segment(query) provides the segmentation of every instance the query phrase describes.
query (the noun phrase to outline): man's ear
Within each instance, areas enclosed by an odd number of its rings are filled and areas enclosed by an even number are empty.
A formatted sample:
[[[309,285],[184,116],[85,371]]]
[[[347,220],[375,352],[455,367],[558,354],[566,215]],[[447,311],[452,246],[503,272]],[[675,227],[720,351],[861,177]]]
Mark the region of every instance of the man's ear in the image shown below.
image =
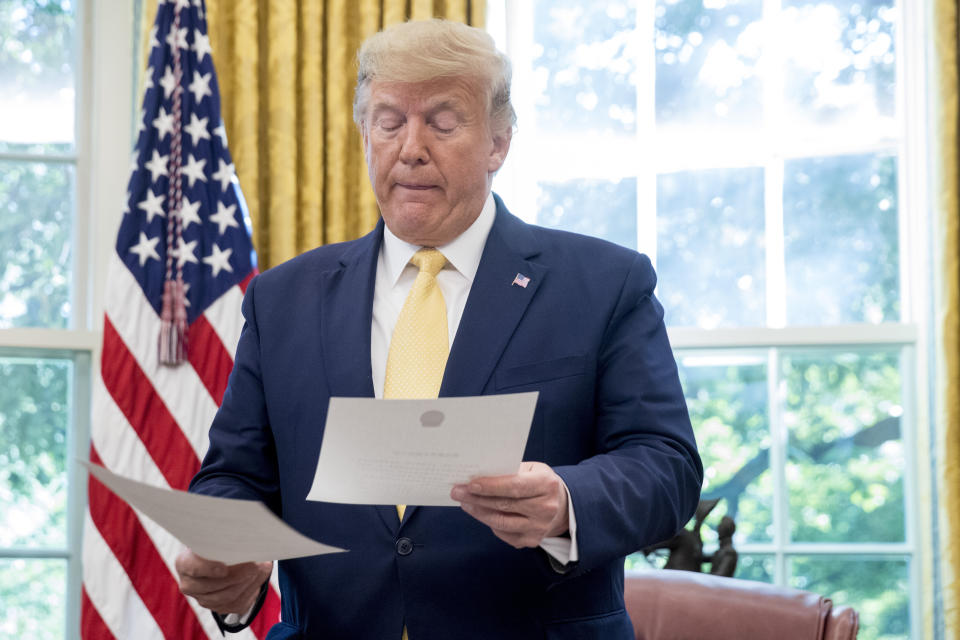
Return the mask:
[[[494,173],[499,170],[505,161],[509,150],[512,137],[512,128],[508,128],[504,131],[493,135],[493,144],[489,158],[488,165],[488,173]]]
[[[362,144],[365,160],[368,156],[368,131],[365,120],[359,123],[359,130],[361,137]]]

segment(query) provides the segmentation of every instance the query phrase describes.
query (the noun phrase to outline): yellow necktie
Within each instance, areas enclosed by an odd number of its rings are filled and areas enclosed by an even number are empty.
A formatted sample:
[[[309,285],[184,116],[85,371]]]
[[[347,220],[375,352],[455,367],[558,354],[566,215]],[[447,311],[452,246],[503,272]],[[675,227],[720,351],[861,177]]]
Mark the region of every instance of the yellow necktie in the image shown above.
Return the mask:
[[[419,272],[405,301],[391,337],[386,366],[383,398],[433,398],[438,396],[449,351],[448,327],[445,301],[436,280],[436,276],[446,263],[446,258],[437,249],[425,248],[418,251],[411,259],[411,263],[419,268]],[[402,519],[406,505],[397,505],[398,517]],[[404,625],[401,640],[408,640],[407,630]]]
[[[434,398],[438,396],[449,351],[449,343],[446,307],[442,293],[436,281],[436,276],[446,263],[446,258],[437,249],[425,248],[418,251],[411,259],[411,263],[419,268],[419,272],[400,313],[390,341],[386,366],[383,398]],[[397,505],[398,516],[402,519],[405,505]]]

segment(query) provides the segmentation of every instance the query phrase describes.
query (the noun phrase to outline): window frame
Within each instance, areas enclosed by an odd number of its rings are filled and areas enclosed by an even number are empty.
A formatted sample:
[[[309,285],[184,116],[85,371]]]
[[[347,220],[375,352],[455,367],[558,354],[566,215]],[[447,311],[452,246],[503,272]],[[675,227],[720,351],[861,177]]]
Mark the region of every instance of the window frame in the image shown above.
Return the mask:
[[[123,208],[123,196],[129,176],[128,160],[132,144],[131,134],[134,111],[133,72],[137,55],[134,48],[136,24],[134,3],[117,3],[106,0],[75,0],[74,63],[75,75],[74,152],[67,154],[0,153],[0,160],[71,164],[75,169],[74,187],[71,316],[67,329],[29,328],[0,329],[0,356],[69,359],[74,364],[69,394],[70,409],[67,439],[67,519],[66,545],[62,548],[0,548],[0,559],[64,559],[67,564],[65,592],[65,638],[78,637],[81,621],[82,583],[82,539],[87,507],[86,496],[87,474],[78,461],[88,459],[93,387],[99,371],[107,265]]]
[[[706,329],[667,327],[671,343],[677,354],[698,351],[723,353],[768,351],[768,384],[780,377],[776,354],[784,347],[899,347],[904,411],[900,426],[906,462],[903,469],[905,534],[903,543],[789,543],[787,492],[783,486],[786,438],[774,389],[770,389],[771,469],[774,480],[774,542],[738,545],[740,554],[772,554],[775,558],[776,584],[788,585],[788,560],[794,556],[849,554],[907,558],[909,563],[911,637],[943,637],[943,621],[925,613],[941,609],[935,564],[937,503],[934,426],[931,421],[936,373],[931,370],[935,359],[932,277],[929,161],[928,40],[923,37],[933,26],[931,9],[924,4],[895,0],[897,23],[894,35],[896,59],[896,137],[873,145],[825,148],[823,155],[887,150],[898,157],[898,238],[900,253],[900,321],[881,324],[848,324],[817,326],[787,326],[781,309],[771,309],[773,296],[767,295],[767,326]],[[537,182],[537,152],[550,145],[536,131],[534,107],[524,88],[535,86],[531,65],[519,61],[533,59],[534,4],[523,0],[487,0],[488,30],[513,63],[513,85],[518,124],[509,159],[493,185],[516,214],[533,223],[537,208],[534,191],[521,186]],[[617,165],[612,175],[637,178],[637,248],[656,262],[656,174],[681,168],[662,164],[662,157],[640,152],[630,166]],[[775,155],[749,165],[764,167],[768,277],[776,275],[783,265],[782,190],[769,182],[783,175],[784,160],[810,156],[809,149],[796,148],[794,153]],[[586,153],[574,160],[568,152],[552,154],[566,164],[553,179],[611,177],[609,165]],[[637,93],[635,149],[664,148],[656,141],[654,104]],[[655,68],[653,47],[646,47],[636,65],[640,83],[653,87]],[[636,25],[640,33],[654,33],[654,14],[639,6]],[[707,158],[708,168],[745,166],[743,156],[722,160]],[[764,14],[780,8],[782,0],[763,0]],[[786,286],[784,273],[766,286],[768,291]],[[777,87],[765,88],[764,103]],[[768,268],[777,259],[779,268]]]

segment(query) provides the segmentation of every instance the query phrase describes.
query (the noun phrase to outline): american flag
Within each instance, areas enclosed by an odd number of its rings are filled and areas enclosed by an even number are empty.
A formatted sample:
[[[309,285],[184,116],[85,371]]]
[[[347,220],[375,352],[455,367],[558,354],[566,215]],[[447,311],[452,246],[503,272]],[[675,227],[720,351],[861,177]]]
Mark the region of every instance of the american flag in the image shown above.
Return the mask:
[[[511,285],[517,285],[523,288],[526,288],[530,281],[530,278],[520,273],[517,273]]]
[[[245,216],[245,208],[225,140],[218,89],[207,32],[204,0],[160,0],[152,33],[143,104],[126,205],[108,272],[100,375],[95,386],[90,458],[117,473],[159,486],[186,489],[207,448],[207,430],[224,393],[242,323],[240,308],[243,293],[257,269]],[[81,635],[83,639],[190,640],[222,637],[210,613],[180,594],[173,564],[181,544],[151,521],[141,516],[90,476],[84,532]],[[275,584],[259,617],[239,638],[264,638],[280,611]]]

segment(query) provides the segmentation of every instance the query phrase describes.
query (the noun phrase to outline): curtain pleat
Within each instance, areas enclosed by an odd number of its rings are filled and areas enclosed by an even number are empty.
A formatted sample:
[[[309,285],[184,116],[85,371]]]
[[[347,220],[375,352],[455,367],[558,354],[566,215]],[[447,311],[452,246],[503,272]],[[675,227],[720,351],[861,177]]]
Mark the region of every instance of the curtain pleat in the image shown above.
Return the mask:
[[[409,17],[413,20],[420,20],[429,19],[435,17],[434,4],[433,0],[411,0],[410,5],[410,12]]]
[[[957,0],[935,0],[932,20],[935,52],[933,88],[935,92],[933,134],[934,159],[933,186],[935,214],[935,254],[941,257],[939,271],[935,276],[936,331],[940,349],[937,378],[940,413],[934,420],[937,449],[943,453],[938,463],[940,507],[939,555],[938,563],[941,578],[943,613],[947,639],[960,637],[960,565],[960,181],[958,121],[960,117],[960,100],[958,96],[958,51],[960,47]]]
[[[324,195],[326,184],[325,164],[319,160],[323,157],[323,144],[326,121],[322,74],[325,46],[323,37],[327,11],[321,1],[300,3],[298,19],[298,39],[300,46],[298,73],[299,98],[296,105],[296,116],[301,125],[296,147],[297,172],[300,179],[299,184],[307,186],[298,189],[297,212],[322,212],[324,208]],[[300,241],[299,246],[310,247],[322,245],[324,240],[323,215],[300,215],[296,228]]]
[[[261,43],[260,36],[261,13],[264,2],[225,2],[207,3],[208,32],[221,95],[221,111],[227,134],[228,144],[253,223],[253,236],[260,256],[269,251],[270,231],[264,227],[260,213],[268,194],[269,176],[262,172],[263,159],[259,142],[261,129],[261,115],[266,112],[265,97],[259,94],[260,79],[259,75]],[[231,28],[213,28],[228,23]]]

